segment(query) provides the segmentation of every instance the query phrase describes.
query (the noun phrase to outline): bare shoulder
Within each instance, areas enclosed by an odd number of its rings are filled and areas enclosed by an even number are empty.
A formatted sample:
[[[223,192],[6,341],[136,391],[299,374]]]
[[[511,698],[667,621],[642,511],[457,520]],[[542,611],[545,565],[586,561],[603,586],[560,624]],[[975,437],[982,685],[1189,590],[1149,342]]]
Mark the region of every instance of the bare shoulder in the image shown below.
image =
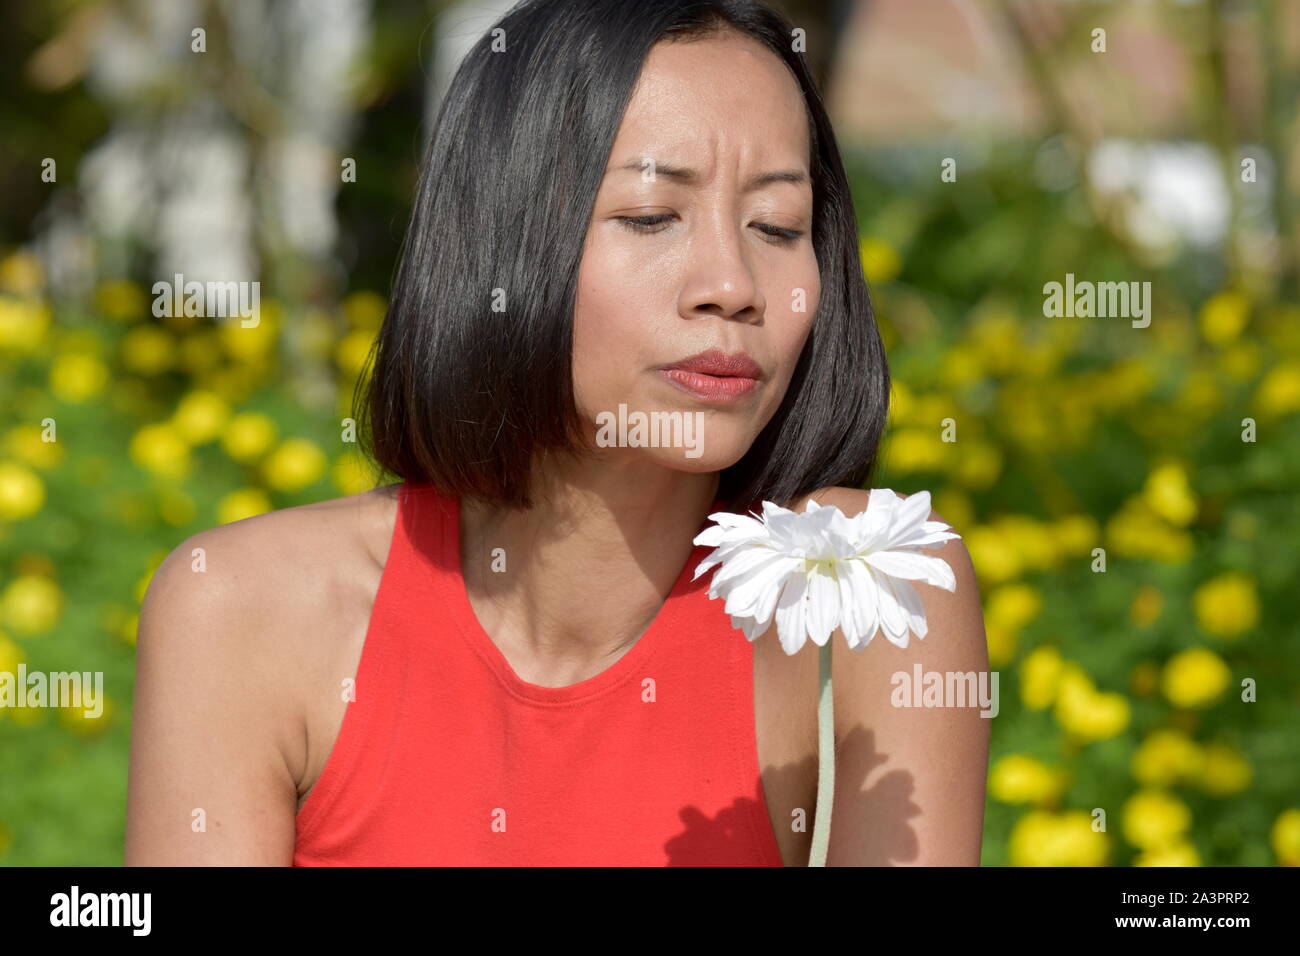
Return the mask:
[[[218,655],[246,677],[278,691],[277,697],[289,702],[318,667],[333,670],[337,659],[364,630],[382,574],[396,514],[396,484],[353,495],[275,511],[204,530],[186,539],[170,552],[152,577],[142,606],[138,653],[142,664],[162,655]],[[203,650],[188,645],[202,642]]]
[[[310,688],[335,675],[359,650],[392,535],[397,485],[368,492],[280,510],[205,530],[186,539],[170,552],[152,577],[142,605],[138,638],[129,785],[126,853],[128,864],[283,864],[291,857],[296,793],[310,761],[308,742]],[[203,812],[206,830],[191,829],[191,814]]]
[[[959,679],[977,687],[991,683],[978,582],[966,547],[959,537],[920,551],[946,561],[957,583],[953,592],[921,581],[910,581],[924,608],[925,637],[913,636],[902,648],[876,634],[862,651],[851,651],[838,628],[832,637],[834,705],[837,757],[836,800],[827,865],[978,865],[980,853],[990,726],[975,706],[900,704],[898,688],[919,675],[942,675],[943,684]],[[831,486],[799,500],[796,510],[802,510],[808,498],[853,516],[867,508],[869,491]],[[948,522],[931,510],[928,520]]]
[[[382,570],[395,515],[395,486],[387,486],[363,493],[275,511],[204,530],[184,540],[171,551],[154,574],[145,597],[142,618],[163,616],[177,622],[217,612],[223,620],[272,620],[318,611],[327,614],[352,598],[348,584]]]

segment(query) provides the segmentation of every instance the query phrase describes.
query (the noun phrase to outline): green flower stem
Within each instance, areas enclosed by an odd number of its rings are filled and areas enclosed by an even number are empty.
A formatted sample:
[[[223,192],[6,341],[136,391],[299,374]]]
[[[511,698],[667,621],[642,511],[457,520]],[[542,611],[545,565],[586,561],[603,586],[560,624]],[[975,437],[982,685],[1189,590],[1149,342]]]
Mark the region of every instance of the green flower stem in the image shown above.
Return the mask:
[[[819,743],[818,782],[813,835],[808,866],[825,866],[829,841],[831,810],[834,795],[835,759],[832,690],[831,684],[832,664],[832,641],[828,640],[821,646],[819,655],[820,687],[818,711],[818,733]]]

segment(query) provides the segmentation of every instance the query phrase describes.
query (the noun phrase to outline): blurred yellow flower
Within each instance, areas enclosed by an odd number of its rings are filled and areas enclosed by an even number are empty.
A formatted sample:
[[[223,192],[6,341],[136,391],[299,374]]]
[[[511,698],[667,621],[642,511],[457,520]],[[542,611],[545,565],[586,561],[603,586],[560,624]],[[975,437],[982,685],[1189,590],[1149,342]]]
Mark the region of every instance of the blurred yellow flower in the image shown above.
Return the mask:
[[[969,346],[958,344],[948,349],[942,359],[939,374],[939,380],[942,385],[949,388],[958,388],[981,380],[984,372],[978,353]]]
[[[1021,323],[1013,313],[996,309],[982,313],[972,322],[968,337],[978,359],[990,372],[999,375],[1008,375],[1019,367],[1026,352],[1021,333]]]
[[[1019,637],[1018,632],[997,622],[985,620],[985,636],[990,665],[994,668],[999,668],[1007,665],[1014,659]]]
[[[1036,648],[1025,657],[1020,666],[1019,672],[1022,703],[1030,710],[1042,710],[1052,705],[1056,700],[1060,679],[1065,663],[1059,651],[1053,646],[1045,645]]]
[[[256,325],[245,327],[238,317],[220,323],[218,334],[227,354],[238,361],[255,362],[268,359],[275,350],[284,309],[276,302],[268,300],[261,302]]]
[[[1018,630],[1038,615],[1042,606],[1042,599],[1037,590],[1030,585],[1021,583],[1002,586],[995,589],[990,593],[987,603],[987,617]]]
[[[1200,585],[1193,594],[1193,605],[1198,625],[1208,634],[1225,639],[1236,639],[1249,632],[1257,626],[1259,618],[1259,603],[1253,579],[1248,574],[1233,571],[1224,573]]]
[[[230,416],[230,407],[224,399],[212,392],[198,390],[187,393],[181,400],[171,419],[173,425],[185,441],[192,445],[200,445],[217,438]]]
[[[20,295],[35,295],[43,289],[45,279],[42,264],[34,254],[24,251],[17,251],[0,261],[0,289]]]
[[[230,523],[272,511],[272,504],[266,493],[259,489],[248,488],[231,492],[221,498],[217,506],[219,524]]]
[[[8,453],[32,466],[45,470],[50,470],[61,464],[64,458],[64,448],[58,441],[43,441],[44,428],[34,424],[23,424],[12,427],[5,437],[5,448]]]
[[[1138,590],[1130,607],[1130,618],[1135,626],[1144,628],[1150,626],[1159,618],[1163,608],[1163,597],[1159,589],[1151,585],[1143,585]]]
[[[889,418],[892,425],[907,422],[915,404],[916,398],[914,392],[901,381],[893,380],[891,384],[889,406]]]
[[[49,307],[41,302],[16,299],[0,294],[0,350],[11,350],[21,354],[34,352],[41,346],[53,320]]]
[[[1176,399],[1176,404],[1179,411],[1194,418],[1207,417],[1217,411],[1222,403],[1222,391],[1216,374],[1208,369],[1197,369],[1187,374]]]
[[[227,454],[236,461],[243,463],[252,463],[262,456],[274,442],[278,431],[275,422],[268,416],[255,412],[245,412],[234,416],[227,424],[222,434],[221,443]]]
[[[262,464],[261,471],[268,486],[276,490],[288,492],[298,491],[316,482],[325,472],[327,462],[325,454],[315,443],[303,438],[292,438],[284,441],[273,450]]]
[[[1023,568],[1021,556],[999,529],[988,525],[972,527],[966,534],[965,539],[972,563],[981,580],[995,584],[1014,579],[1022,573]]]
[[[1163,791],[1152,789],[1145,789],[1131,796],[1122,809],[1122,827],[1125,838],[1133,845],[1141,849],[1154,849],[1170,845],[1181,838],[1191,825],[1191,813],[1188,807],[1176,797]]]
[[[19,664],[25,662],[25,656],[18,644],[8,638],[4,633],[0,631],[0,672],[16,673]],[[0,718],[4,713],[5,709],[0,707]]]
[[[1098,741],[1112,738],[1123,732],[1128,727],[1130,712],[1128,701],[1121,694],[1098,692],[1083,669],[1073,662],[1065,662],[1059,679],[1054,715],[1059,725],[1072,737],[1082,742]]]
[[[387,304],[384,297],[373,291],[367,290],[358,290],[345,297],[342,302],[343,311],[350,326],[360,330],[377,331],[381,326],[387,311]]]
[[[73,353],[62,355],[56,358],[51,368],[49,381],[51,390],[57,397],[70,402],[83,402],[100,394],[109,380],[109,371],[106,365],[95,356]]]
[[[1282,416],[1300,410],[1300,362],[1288,361],[1278,365],[1267,374],[1261,383],[1254,397],[1254,402],[1260,413],[1269,416]]]
[[[1080,810],[1069,811],[1058,815],[1044,810],[1033,810],[1021,817],[1014,825],[1008,841],[1009,862],[1014,866],[1105,866],[1109,851],[1109,844],[1105,833],[1093,831],[1090,814]]]
[[[197,506],[193,498],[179,489],[167,488],[161,491],[158,496],[158,504],[159,514],[166,523],[175,527],[183,527],[193,521],[197,512]]]
[[[1178,563],[1186,561],[1194,551],[1191,534],[1171,525],[1152,510],[1143,498],[1130,499],[1106,524],[1106,533],[1109,546],[1118,556],[1156,560],[1166,563]]]
[[[1217,743],[1204,747],[1204,759],[1198,782],[1202,789],[1215,796],[1230,796],[1246,790],[1250,785],[1253,775],[1252,767],[1239,752],[1229,745]]]
[[[265,364],[260,360],[250,360],[238,365],[218,367],[202,377],[203,386],[224,398],[232,405],[238,405],[247,401],[252,395],[259,383],[265,380],[270,371],[270,366]]]
[[[937,419],[932,428],[907,427],[896,430],[888,439],[885,456],[890,468],[900,473],[928,470],[941,470],[950,458],[955,444],[943,442],[939,433],[939,423]]]
[[[93,736],[107,729],[116,710],[115,706],[106,694],[102,694],[99,702],[101,706],[99,716],[89,716],[85,714],[86,706],[58,708],[59,722],[64,728],[81,737]]]
[[[24,574],[13,579],[0,594],[0,615],[7,626],[16,633],[31,635],[41,634],[53,630],[62,612],[63,597],[59,587],[50,579],[40,575]]]
[[[1209,298],[1202,307],[1200,315],[1201,330],[1207,342],[1217,346],[1224,346],[1236,340],[1245,326],[1250,313],[1250,302],[1246,297],[1236,291],[1223,291]]]
[[[1006,539],[1017,552],[1024,567],[1035,570],[1048,570],[1060,565],[1061,549],[1051,526],[1028,516],[1020,515],[1003,515],[994,520],[993,525]]]
[[[1162,678],[1162,690],[1167,699],[1177,707],[1190,708],[1202,708],[1212,704],[1225,692],[1231,677],[1230,670],[1219,656],[1206,648],[1192,648],[1175,654],[1166,664]]]
[[[1036,758],[1022,754],[1010,754],[998,760],[990,771],[989,786],[990,794],[1002,802],[1014,804],[1023,803],[1042,804],[1056,801],[1065,789],[1066,779],[1063,772],[1044,763]]]
[[[970,442],[958,443],[956,464],[953,470],[954,477],[966,486],[978,490],[986,489],[998,478],[1002,468],[1002,456],[997,447],[987,442],[976,440]]]
[[[1143,851],[1135,858],[1133,866],[1140,867],[1197,867],[1201,865],[1199,856],[1194,846],[1186,840],[1179,840],[1169,844]]]
[[[1279,815],[1270,831],[1270,842],[1279,865],[1290,866],[1300,866],[1300,809],[1288,808]]]
[[[1134,408],[1157,383],[1158,379],[1150,357],[1121,360],[1089,375],[1079,377],[1078,385],[1085,387],[1094,404],[1099,408],[1112,412]]]
[[[133,321],[144,318],[148,309],[148,299],[142,289],[136,284],[128,280],[116,279],[101,283],[96,290],[95,299],[98,309],[109,318],[118,321]]]
[[[1091,515],[1081,514],[1072,514],[1064,517],[1056,521],[1050,533],[1063,555],[1079,555],[1088,554],[1099,544],[1100,532],[1097,521]]]
[[[174,478],[184,478],[191,469],[190,447],[174,426],[168,423],[142,426],[131,439],[129,453],[133,461],[146,470],[161,477]]]
[[[1144,499],[1152,511],[1172,524],[1185,526],[1195,518],[1198,506],[1196,497],[1189,484],[1187,473],[1180,463],[1170,462],[1155,467],[1148,477],[1143,492]]]
[[[334,463],[331,470],[331,477],[336,487],[345,495],[350,495],[368,491],[376,487],[376,481],[364,457],[357,452],[349,451],[342,454]]]
[[[900,273],[902,263],[898,253],[890,244],[876,237],[864,236],[860,240],[860,256],[863,268],[869,283],[888,283]]]
[[[1235,343],[1221,354],[1219,365],[1225,376],[1238,382],[1244,382],[1254,378],[1263,362],[1264,356],[1258,345],[1249,341]]]
[[[124,336],[119,347],[119,357],[124,368],[133,373],[146,376],[156,375],[174,368],[176,360],[176,340],[172,333],[153,325],[141,325],[133,329]]]
[[[1131,770],[1135,778],[1146,786],[1165,787],[1191,779],[1199,773],[1204,765],[1205,755],[1202,750],[1187,734],[1175,729],[1160,729],[1149,733],[1135,752],[1131,761]]]
[[[356,378],[363,372],[372,346],[375,341],[375,334],[367,329],[356,329],[346,334],[340,342],[336,350],[336,361],[341,372],[348,378]]]
[[[38,513],[44,504],[46,495],[44,484],[38,476],[24,465],[15,462],[5,461],[0,463],[0,518],[11,521],[18,521]]]
[[[999,391],[996,415],[1011,438],[1021,447],[1036,455],[1042,455],[1052,450],[1057,444],[1063,426],[1056,415],[1041,405],[1042,393],[1041,389],[1026,384],[1007,384]]]
[[[1055,377],[1062,361],[1068,351],[1055,341],[1043,340],[1023,344],[1017,371],[1023,376],[1039,382],[1047,381]]]

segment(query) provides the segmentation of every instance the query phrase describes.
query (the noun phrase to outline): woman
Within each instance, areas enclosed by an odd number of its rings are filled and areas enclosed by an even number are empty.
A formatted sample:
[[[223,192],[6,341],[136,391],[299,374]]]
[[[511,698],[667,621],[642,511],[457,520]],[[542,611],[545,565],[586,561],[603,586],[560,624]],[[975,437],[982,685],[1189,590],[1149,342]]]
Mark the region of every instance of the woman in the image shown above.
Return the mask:
[[[772,632],[749,644],[692,573],[708,550],[691,544],[713,510],[745,511],[766,499],[801,511],[808,499],[860,513],[887,412],[888,373],[857,256],[856,223],[830,125],[786,21],[751,0],[536,0],[516,6],[467,56],[447,94],[427,156],[366,399],[369,452],[400,484],[213,528],[181,544],[155,575],[142,611],[127,833],[127,863],[805,865],[817,785],[817,652],[784,655]],[[957,572],[956,592],[921,586],[931,634],[904,650],[877,639],[858,655],[832,637],[838,754],[828,865],[979,863],[988,727],[971,708],[920,710],[891,707],[891,673],[988,669],[978,596],[969,560],[958,539],[933,550]],[[611,425],[655,417],[668,426],[653,434]]]

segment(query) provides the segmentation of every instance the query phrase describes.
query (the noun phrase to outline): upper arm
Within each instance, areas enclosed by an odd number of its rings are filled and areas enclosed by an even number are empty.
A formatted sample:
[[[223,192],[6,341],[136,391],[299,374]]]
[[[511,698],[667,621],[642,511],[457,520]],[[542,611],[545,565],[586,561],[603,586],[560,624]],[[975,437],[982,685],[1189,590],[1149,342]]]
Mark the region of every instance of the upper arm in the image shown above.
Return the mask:
[[[276,676],[257,595],[267,593],[245,529],[230,525],[197,534],[175,549],[154,574],[142,607],[137,645],[137,665],[131,736],[125,855],[126,865],[288,865],[292,860],[297,786],[284,758],[284,742],[295,721],[286,693],[276,693]],[[204,570],[195,568],[193,551],[202,547]]]
[[[924,605],[928,632],[924,640],[911,635],[906,648],[899,648],[877,633],[865,650],[853,652],[838,629],[833,633],[832,681],[837,737],[836,782],[827,865],[978,865],[980,859],[991,717],[980,717],[981,704],[945,697],[946,706],[898,706],[904,687],[910,690],[932,673],[941,675],[944,687],[974,688],[976,700],[985,692],[996,702],[997,686],[990,674],[980,597],[972,563],[961,538],[924,551],[945,560],[954,572],[957,587],[953,593],[921,582],[912,582]],[[821,504],[836,504],[848,515],[865,509],[867,492],[837,489],[817,496]],[[944,520],[932,512],[930,520]]]

